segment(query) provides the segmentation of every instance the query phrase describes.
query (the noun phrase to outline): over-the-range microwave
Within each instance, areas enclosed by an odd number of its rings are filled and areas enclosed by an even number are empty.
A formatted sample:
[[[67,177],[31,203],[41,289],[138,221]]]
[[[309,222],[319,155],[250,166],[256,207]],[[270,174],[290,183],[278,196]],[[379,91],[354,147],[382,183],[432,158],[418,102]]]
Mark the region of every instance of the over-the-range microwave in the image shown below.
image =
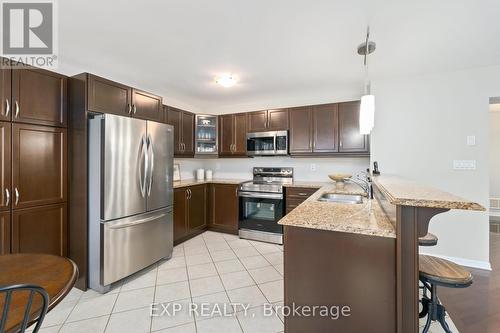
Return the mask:
[[[259,132],[247,133],[247,155],[252,156],[279,156],[288,155],[288,131],[284,130],[285,131],[275,131]]]

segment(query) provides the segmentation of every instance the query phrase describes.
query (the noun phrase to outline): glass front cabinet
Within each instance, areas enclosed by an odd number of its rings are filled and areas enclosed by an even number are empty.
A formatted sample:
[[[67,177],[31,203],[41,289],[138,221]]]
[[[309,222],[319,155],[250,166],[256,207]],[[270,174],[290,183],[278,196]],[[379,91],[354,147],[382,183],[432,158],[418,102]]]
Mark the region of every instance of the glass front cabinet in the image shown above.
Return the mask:
[[[218,152],[217,139],[218,141],[218,117],[214,115],[196,115],[195,136],[195,155],[200,156],[209,156],[213,155],[217,156]]]

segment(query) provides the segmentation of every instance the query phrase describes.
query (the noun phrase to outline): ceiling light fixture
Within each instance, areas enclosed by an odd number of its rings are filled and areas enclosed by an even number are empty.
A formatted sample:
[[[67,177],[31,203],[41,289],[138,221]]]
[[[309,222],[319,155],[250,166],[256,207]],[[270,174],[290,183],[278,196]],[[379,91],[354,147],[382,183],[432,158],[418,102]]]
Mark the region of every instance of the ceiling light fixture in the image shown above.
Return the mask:
[[[376,43],[370,40],[369,42],[370,30],[368,25],[367,30],[366,39],[364,43],[360,44],[357,49],[358,54],[364,56],[365,81],[364,84],[364,94],[361,98],[359,121],[360,134],[370,134],[374,126],[375,108],[375,97],[371,93],[371,82],[369,79],[368,73],[367,56],[375,51],[376,47]]]
[[[228,88],[233,87],[237,82],[238,81],[236,76],[230,73],[225,73],[215,78],[215,82],[223,87]]]

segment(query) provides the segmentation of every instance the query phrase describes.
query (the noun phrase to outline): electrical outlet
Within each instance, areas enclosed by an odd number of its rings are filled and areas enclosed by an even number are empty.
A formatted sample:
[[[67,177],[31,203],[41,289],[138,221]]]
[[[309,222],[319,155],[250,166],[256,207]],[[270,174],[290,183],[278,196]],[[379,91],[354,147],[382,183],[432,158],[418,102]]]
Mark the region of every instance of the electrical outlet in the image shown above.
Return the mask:
[[[468,136],[467,137],[467,145],[470,146],[475,146],[476,144],[476,136],[472,135]]]
[[[454,160],[453,163],[453,169],[456,170],[476,170],[476,160]]]
[[[316,171],[316,164],[310,164],[310,171]]]

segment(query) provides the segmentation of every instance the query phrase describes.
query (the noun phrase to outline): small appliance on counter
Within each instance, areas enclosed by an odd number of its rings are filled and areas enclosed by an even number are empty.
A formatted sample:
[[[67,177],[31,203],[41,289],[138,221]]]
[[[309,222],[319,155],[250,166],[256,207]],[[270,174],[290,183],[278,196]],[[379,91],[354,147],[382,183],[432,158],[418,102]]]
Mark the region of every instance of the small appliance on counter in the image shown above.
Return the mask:
[[[202,169],[197,169],[196,172],[196,179],[199,181],[203,181],[205,178],[205,170],[201,168]]]
[[[293,168],[277,168],[253,167],[253,181],[243,182],[239,188],[239,236],[242,238],[267,242],[279,244],[283,244],[283,227],[277,223],[285,215],[285,209],[283,191],[283,184],[293,182]]]
[[[211,169],[207,169],[206,172],[206,176],[205,174],[206,180],[212,180],[213,178],[213,173]]]

